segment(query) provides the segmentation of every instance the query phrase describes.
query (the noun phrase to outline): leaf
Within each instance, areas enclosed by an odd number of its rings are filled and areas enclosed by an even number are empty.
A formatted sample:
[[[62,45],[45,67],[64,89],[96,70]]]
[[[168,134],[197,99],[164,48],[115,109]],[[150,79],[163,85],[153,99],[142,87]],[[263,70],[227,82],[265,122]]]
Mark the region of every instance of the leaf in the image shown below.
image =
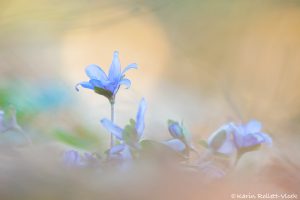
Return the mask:
[[[125,128],[124,128],[122,133],[124,141],[129,145],[132,145],[137,142],[138,138],[135,128],[135,123],[130,123],[130,124],[125,126]]]
[[[135,127],[136,123],[136,121],[135,120],[131,118],[130,121],[129,121],[131,126]]]
[[[192,142],[192,138],[191,134],[187,128],[183,125],[183,122],[181,126],[182,130],[182,131],[184,138],[183,138],[185,143],[190,144]]]
[[[170,119],[167,121],[168,125],[169,126],[175,123],[179,123],[173,120]]]
[[[111,91],[103,89],[104,88],[94,87],[94,91],[98,94],[102,95],[108,98],[109,99],[111,99],[113,95],[113,93]]]
[[[59,130],[59,129],[54,131],[54,137],[61,142],[74,147],[82,149],[89,150],[97,147],[100,145],[99,142],[98,138],[94,135],[90,133],[88,133],[85,129],[83,133],[71,133],[63,130]]]

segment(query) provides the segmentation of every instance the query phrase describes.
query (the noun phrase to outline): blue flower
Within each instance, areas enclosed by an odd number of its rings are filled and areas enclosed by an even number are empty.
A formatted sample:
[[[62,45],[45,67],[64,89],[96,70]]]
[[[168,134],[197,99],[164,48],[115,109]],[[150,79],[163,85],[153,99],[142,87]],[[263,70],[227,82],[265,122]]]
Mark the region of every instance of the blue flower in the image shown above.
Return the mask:
[[[68,166],[75,167],[84,167],[91,166],[96,163],[97,159],[90,153],[87,152],[83,154],[83,157],[78,151],[72,150],[68,150],[64,152],[63,159],[64,164]]]
[[[183,129],[179,124],[178,122],[171,120],[169,120],[168,123],[168,128],[169,132],[173,137],[178,139],[183,140],[185,139],[185,137],[183,133]]]
[[[229,155],[233,154],[236,150],[236,147],[233,140],[233,133],[235,125],[232,123],[228,123],[219,128],[219,129],[212,134],[210,136],[207,141],[208,147],[215,152],[221,153],[222,154]]]
[[[89,81],[81,82],[76,85],[76,90],[79,91],[79,86],[81,86],[85,88],[93,90],[97,93],[106,97],[110,100],[114,100],[114,98],[121,85],[125,85],[127,89],[128,88],[130,87],[131,83],[130,79],[125,78],[125,74],[128,70],[133,68],[137,70],[137,65],[134,63],[130,64],[122,71],[121,72],[121,67],[119,59],[119,54],[116,50],[113,55],[113,58],[112,63],[109,70],[109,74],[107,76],[106,73],[98,66],[93,64],[88,66],[85,71],[86,71],[87,76],[91,79]]]
[[[119,140],[121,141],[121,144],[117,145],[113,147],[109,150],[109,154],[112,155],[120,154],[124,158],[130,158],[131,156],[130,152],[130,148],[138,149],[139,147],[139,142],[143,134],[145,126],[144,122],[144,118],[146,109],[146,102],[144,98],[140,101],[138,111],[136,117],[136,121],[132,119],[131,119],[129,124],[124,127],[126,128],[123,129],[116,125],[110,120],[106,119],[106,118],[101,120],[102,125],[110,132]]]
[[[229,155],[237,151],[251,150],[257,147],[263,143],[272,144],[272,139],[268,134],[261,132],[261,127],[262,127],[261,123],[255,120],[251,120],[246,124],[237,125],[233,123],[229,123],[223,126],[211,135],[208,139],[208,147],[214,151],[224,154]]]
[[[187,150],[191,150],[195,151],[194,147],[193,147],[190,134],[184,126],[183,123],[179,124],[178,122],[172,120],[168,120],[168,128],[169,132],[173,138],[164,142],[164,143],[170,147],[174,150],[179,152],[183,152]]]
[[[235,144],[237,148],[246,148],[255,146],[264,143],[268,144],[272,144],[272,138],[267,134],[260,131],[262,127],[261,123],[255,120],[250,120],[247,124],[243,125],[238,125],[234,127],[234,134],[233,132],[234,140]]]

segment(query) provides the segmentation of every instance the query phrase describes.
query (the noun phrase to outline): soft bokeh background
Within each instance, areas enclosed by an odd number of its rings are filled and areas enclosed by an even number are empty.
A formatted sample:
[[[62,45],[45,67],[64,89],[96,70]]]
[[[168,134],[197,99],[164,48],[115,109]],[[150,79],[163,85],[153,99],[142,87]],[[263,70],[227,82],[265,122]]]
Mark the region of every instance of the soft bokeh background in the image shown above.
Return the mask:
[[[74,89],[74,84],[87,79],[83,69],[88,65],[94,63],[108,70],[114,49],[119,51],[122,66],[135,62],[139,65],[139,69],[130,71],[127,76],[132,80],[132,89],[120,91],[117,97],[116,112],[116,121],[123,126],[128,119],[135,116],[138,102],[144,96],[148,103],[145,137],[159,139],[168,138],[166,119],[183,120],[191,131],[196,142],[201,138],[205,138],[222,124],[231,120],[244,121],[255,118],[263,122],[265,131],[273,136],[275,149],[296,162],[300,158],[293,152],[299,152],[300,90],[300,2],[295,0],[208,1],[190,0],[185,1],[171,0],[132,0],[90,1],[22,0],[0,1],[0,108],[5,109],[9,106],[16,108],[21,126],[37,141],[46,142],[59,140],[69,145],[97,151],[106,148],[108,135],[100,125],[99,120],[104,117],[109,117],[109,106],[106,99],[91,92],[83,89],[78,93]],[[254,154],[252,159],[263,160],[258,155]]]

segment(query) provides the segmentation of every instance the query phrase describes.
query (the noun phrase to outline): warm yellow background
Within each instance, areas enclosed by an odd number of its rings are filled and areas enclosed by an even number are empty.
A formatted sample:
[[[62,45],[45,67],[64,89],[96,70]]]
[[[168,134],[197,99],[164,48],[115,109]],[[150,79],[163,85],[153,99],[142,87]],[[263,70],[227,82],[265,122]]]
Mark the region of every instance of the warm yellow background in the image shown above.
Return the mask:
[[[95,63],[107,70],[114,50],[119,50],[122,67],[132,62],[138,63],[140,70],[128,72],[128,76],[132,79],[132,90],[121,90],[118,95],[117,112],[117,120],[119,124],[124,125],[129,117],[134,117],[139,99],[144,96],[148,102],[146,137],[167,137],[166,119],[184,120],[195,136],[205,137],[223,123],[232,120],[247,120],[255,118],[264,122],[267,132],[277,135],[296,135],[299,130],[300,76],[300,3],[296,1],[201,1],[194,0],[182,1],[142,1],[138,0],[118,1],[100,1],[12,0],[1,2],[0,29],[0,83],[6,87],[15,80],[21,80],[36,85],[50,81],[61,80],[66,84],[73,99],[73,103],[66,110],[97,129],[102,130],[98,123],[101,118],[109,115],[109,108],[106,100],[85,89],[76,94],[74,87],[76,83],[87,79],[83,69],[89,64]]]

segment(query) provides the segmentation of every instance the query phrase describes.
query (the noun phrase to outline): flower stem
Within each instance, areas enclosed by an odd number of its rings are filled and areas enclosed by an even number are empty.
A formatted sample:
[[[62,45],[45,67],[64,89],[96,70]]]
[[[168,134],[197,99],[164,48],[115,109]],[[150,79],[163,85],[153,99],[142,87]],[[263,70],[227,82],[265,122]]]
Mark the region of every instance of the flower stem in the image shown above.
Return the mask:
[[[111,110],[111,120],[114,124],[114,100],[110,100]],[[112,133],[111,134],[110,145],[111,149],[114,145],[114,137]]]
[[[238,163],[238,162],[240,159],[242,155],[242,153],[238,152],[237,153],[234,163],[235,168],[236,167]]]

